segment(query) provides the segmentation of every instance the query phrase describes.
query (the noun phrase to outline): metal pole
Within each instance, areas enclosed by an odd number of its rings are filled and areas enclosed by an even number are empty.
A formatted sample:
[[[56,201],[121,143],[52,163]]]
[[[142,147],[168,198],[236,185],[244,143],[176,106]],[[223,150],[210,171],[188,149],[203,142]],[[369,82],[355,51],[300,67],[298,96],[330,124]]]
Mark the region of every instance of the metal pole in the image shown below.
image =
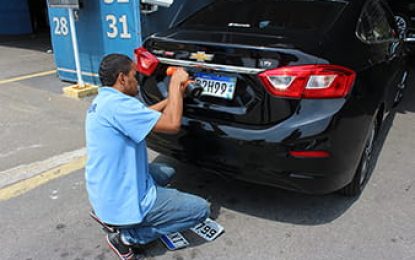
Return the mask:
[[[69,19],[71,35],[72,42],[74,55],[76,70],[78,85],[80,87],[84,87],[84,82],[82,79],[80,63],[78,50],[77,39],[77,38],[74,19],[74,9],[70,8],[68,9],[69,13]]]

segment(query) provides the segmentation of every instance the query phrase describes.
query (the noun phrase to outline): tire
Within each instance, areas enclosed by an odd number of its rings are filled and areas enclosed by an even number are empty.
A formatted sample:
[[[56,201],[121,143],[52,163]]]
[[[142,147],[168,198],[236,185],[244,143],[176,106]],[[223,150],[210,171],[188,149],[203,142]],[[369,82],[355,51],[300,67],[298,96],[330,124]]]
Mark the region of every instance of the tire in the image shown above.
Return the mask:
[[[379,128],[379,120],[377,119],[371,124],[370,131],[366,140],[366,144],[357,169],[353,178],[351,182],[339,191],[341,194],[347,196],[358,196],[361,194],[369,179],[371,174],[371,168],[373,160],[373,154]]]

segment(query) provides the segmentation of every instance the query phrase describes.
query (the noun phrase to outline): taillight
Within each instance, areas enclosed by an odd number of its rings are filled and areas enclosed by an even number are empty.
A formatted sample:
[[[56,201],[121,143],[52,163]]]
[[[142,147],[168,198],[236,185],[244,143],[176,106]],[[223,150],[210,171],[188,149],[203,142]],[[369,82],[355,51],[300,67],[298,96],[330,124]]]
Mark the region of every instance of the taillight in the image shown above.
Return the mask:
[[[290,66],[269,70],[259,74],[259,77],[270,94],[280,97],[295,98],[341,98],[348,95],[354,83],[356,76],[355,72],[345,67],[334,65],[305,65],[303,66]]]
[[[137,49],[136,48],[135,52],[137,63],[137,71],[142,74],[149,76],[154,72],[157,67],[159,63],[159,61],[156,56],[155,56],[143,47],[141,47]]]

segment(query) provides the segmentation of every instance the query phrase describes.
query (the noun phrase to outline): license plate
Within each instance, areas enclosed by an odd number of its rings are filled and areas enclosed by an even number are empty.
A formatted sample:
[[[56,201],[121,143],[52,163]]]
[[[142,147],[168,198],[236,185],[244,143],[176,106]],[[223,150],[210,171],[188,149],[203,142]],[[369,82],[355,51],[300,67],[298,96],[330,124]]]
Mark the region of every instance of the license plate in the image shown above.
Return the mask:
[[[235,77],[222,76],[203,73],[195,73],[195,81],[203,87],[203,91],[202,95],[208,96],[212,96],[229,100],[232,100],[234,95],[236,86],[237,78]]]
[[[160,239],[166,247],[167,249],[172,250],[176,250],[184,248],[190,245],[189,244],[189,243],[184,237],[181,233],[177,232],[175,233],[170,234],[166,235],[163,235]]]
[[[209,218],[203,222],[190,229],[192,231],[198,235],[199,236],[208,241],[212,241],[216,239],[220,234],[224,232],[224,229],[220,224]]]

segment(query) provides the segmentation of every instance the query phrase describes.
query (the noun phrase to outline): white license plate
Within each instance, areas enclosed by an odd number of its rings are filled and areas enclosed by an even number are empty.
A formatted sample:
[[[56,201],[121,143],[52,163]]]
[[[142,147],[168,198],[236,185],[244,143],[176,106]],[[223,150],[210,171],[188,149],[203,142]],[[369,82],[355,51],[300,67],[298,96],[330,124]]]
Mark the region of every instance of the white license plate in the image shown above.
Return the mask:
[[[203,91],[202,95],[208,96],[212,96],[229,100],[232,100],[235,92],[237,79],[236,77],[232,77],[215,75],[203,73],[195,73],[195,81],[203,87]]]
[[[191,231],[192,231],[204,239],[208,241],[212,241],[216,239],[220,234],[224,232],[224,229],[220,224],[209,218],[208,219],[192,228],[191,227]]]
[[[170,234],[166,235],[163,235],[160,239],[166,247],[167,249],[172,250],[176,250],[184,248],[190,245],[189,244],[189,243],[184,237],[181,233],[177,232],[175,233]]]

